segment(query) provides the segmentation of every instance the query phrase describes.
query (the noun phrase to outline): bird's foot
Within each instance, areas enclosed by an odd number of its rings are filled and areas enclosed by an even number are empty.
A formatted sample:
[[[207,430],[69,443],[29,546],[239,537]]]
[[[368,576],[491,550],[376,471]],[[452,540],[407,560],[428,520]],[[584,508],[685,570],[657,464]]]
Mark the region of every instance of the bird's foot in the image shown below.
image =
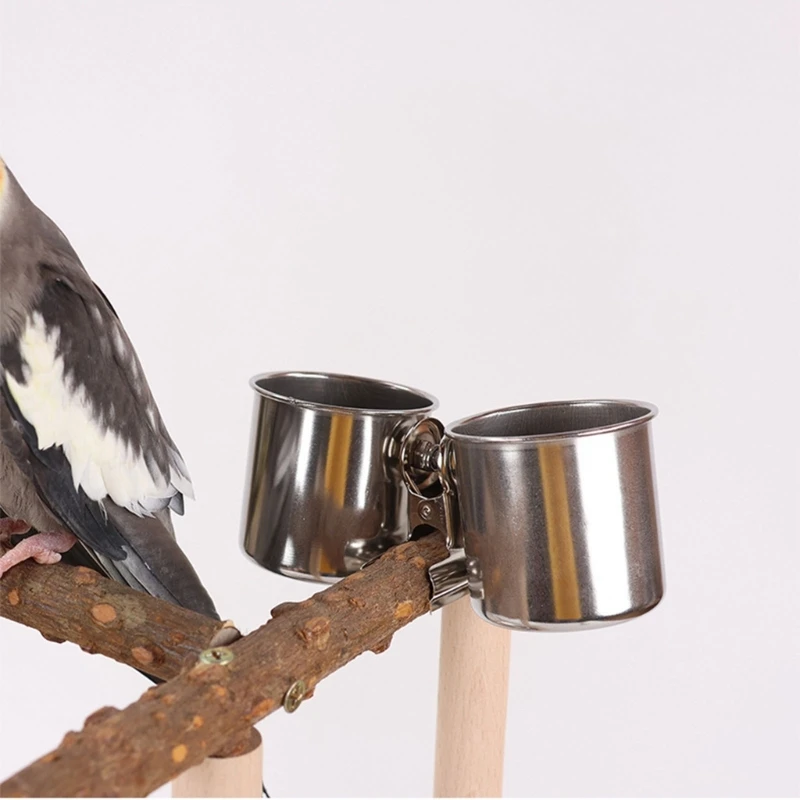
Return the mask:
[[[61,559],[61,554],[67,551],[78,541],[73,534],[65,532],[56,533],[38,533],[25,539],[6,552],[0,559],[0,577],[12,567],[32,557],[38,564],[55,564]]]
[[[13,535],[15,535],[27,533],[30,527],[24,520],[14,519],[7,517],[2,517],[0,520],[0,544],[4,544],[9,541]]]

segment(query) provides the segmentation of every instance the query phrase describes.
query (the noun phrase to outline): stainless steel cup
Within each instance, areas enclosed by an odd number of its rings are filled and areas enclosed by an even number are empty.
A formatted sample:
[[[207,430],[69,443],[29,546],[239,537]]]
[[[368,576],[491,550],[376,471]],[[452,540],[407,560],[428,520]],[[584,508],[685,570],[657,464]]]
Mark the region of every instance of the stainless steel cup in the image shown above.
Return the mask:
[[[493,411],[457,421],[445,430],[443,459],[457,507],[454,538],[465,551],[469,589],[474,609],[489,621],[512,628],[566,630],[613,624],[645,613],[659,602],[664,590],[650,424],[657,411],[649,404],[612,400],[536,404]]]
[[[316,373],[291,372],[264,374],[251,379],[256,394],[244,518],[243,542],[246,553],[263,567],[288,576],[329,582],[351,574],[388,547],[409,539],[408,493],[396,465],[396,455],[405,433],[435,409],[438,401],[426,393],[395,384],[352,376]]]

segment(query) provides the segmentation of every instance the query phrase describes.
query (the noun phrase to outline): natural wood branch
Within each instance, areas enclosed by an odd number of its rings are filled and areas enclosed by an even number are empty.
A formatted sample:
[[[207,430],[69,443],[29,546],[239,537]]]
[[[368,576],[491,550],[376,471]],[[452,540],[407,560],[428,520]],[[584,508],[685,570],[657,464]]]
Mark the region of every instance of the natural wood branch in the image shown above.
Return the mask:
[[[224,624],[189,610],[162,601],[114,582],[85,567],[73,567],[60,564],[45,567],[26,561],[8,571],[0,583],[0,615],[38,630],[49,640],[73,642],[89,653],[99,653],[163,679],[175,677],[189,658],[196,658],[218,635]]]
[[[59,747],[0,785],[2,796],[144,796],[219,749],[235,734],[281,707],[288,689],[302,679],[306,687],[305,698],[309,698],[318,682],[363,652],[385,650],[396,631],[430,609],[429,566],[448,556],[442,535],[438,534],[388,550],[376,563],[300,603],[279,605],[269,623],[229,646],[235,657],[227,665],[198,663],[162,686],[148,690],[139,700],[122,711],[107,707],[89,717],[81,733],[69,733]]]

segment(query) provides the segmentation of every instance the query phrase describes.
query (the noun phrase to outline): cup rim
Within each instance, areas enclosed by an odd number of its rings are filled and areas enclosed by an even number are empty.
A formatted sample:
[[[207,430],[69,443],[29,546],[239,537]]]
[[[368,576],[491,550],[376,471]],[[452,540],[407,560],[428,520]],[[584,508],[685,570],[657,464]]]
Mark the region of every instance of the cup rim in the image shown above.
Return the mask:
[[[577,400],[553,401],[513,405],[467,416],[448,424],[445,429],[445,435],[456,441],[480,444],[487,443],[540,443],[552,441],[560,441],[615,432],[628,428],[637,427],[650,421],[658,414],[658,408],[649,402],[619,399],[582,399]],[[615,423],[588,428],[540,434],[502,435],[493,435],[487,436],[455,432],[455,428],[487,418],[494,415],[509,414],[517,411],[562,406],[597,406],[595,405],[637,407],[643,412],[634,418]]]
[[[261,396],[290,406],[336,413],[340,412],[373,416],[392,416],[421,413],[429,414],[436,410],[439,404],[438,399],[429,393],[403,384],[361,376],[339,373],[296,370],[259,373],[252,377],[249,382],[252,389]],[[365,408],[327,403],[302,399],[279,393],[259,385],[259,381],[275,378],[316,378],[353,381],[416,395],[427,402],[416,407],[387,409],[375,408]]]

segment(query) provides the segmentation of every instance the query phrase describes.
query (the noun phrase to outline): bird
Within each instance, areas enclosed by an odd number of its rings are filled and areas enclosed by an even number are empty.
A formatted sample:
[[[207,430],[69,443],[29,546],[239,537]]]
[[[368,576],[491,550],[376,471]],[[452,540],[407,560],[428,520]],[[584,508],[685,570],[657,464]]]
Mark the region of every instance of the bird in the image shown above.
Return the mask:
[[[185,464],[161,416],[135,350],[112,304],[90,277],[64,233],[30,199],[4,161],[0,157],[0,510],[0,539],[17,543],[0,557],[0,575],[29,558],[43,564],[57,563],[65,552],[73,563],[87,563],[125,585],[219,620],[214,603],[186,555],[176,542],[170,513],[183,514],[185,497],[193,497],[192,483]]]

